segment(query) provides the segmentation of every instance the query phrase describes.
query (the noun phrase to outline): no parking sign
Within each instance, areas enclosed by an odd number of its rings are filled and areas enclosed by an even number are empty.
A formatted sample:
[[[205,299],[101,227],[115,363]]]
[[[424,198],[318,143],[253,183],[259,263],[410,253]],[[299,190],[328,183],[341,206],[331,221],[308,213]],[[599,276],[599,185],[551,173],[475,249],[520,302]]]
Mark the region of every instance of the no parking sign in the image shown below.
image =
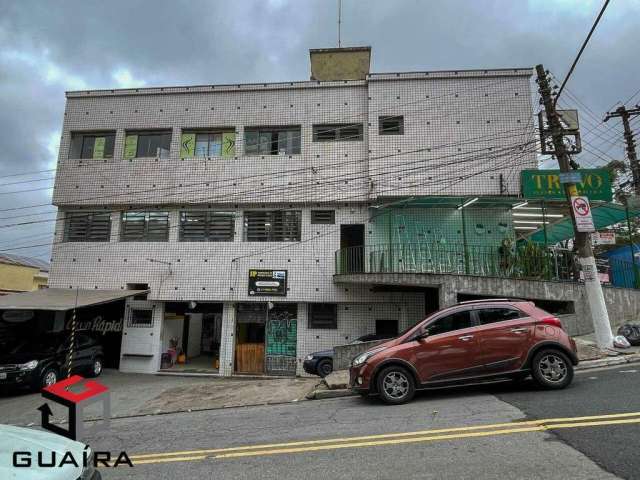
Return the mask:
[[[588,198],[584,196],[571,196],[571,203],[574,214],[576,226],[578,232],[594,232],[596,231]]]

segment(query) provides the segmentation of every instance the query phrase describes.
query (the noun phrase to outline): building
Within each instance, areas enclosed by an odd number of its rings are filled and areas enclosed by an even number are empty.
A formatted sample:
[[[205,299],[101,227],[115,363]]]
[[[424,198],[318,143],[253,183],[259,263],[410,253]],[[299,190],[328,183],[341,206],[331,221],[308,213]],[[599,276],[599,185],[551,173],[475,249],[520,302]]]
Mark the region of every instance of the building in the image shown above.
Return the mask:
[[[221,375],[236,373],[301,374],[305,355],[375,332],[398,333],[424,317],[425,313],[456,300],[454,294],[437,287],[350,282],[347,276],[367,271],[457,273],[484,267],[475,261],[484,248],[494,251],[515,235],[511,212],[520,200],[520,169],[537,167],[529,68],[421,72],[369,73],[370,48],[311,50],[312,80],[291,82],[81,91],[68,92],[53,200],[59,211],[52,256],[50,286],[61,289],[148,291],[126,299],[119,367],[124,371],[156,373],[179,348],[195,366],[218,370]]]
[[[6,254],[0,253],[0,295],[5,295],[11,293],[24,292],[47,288],[49,265],[47,262],[37,259],[18,255]]]

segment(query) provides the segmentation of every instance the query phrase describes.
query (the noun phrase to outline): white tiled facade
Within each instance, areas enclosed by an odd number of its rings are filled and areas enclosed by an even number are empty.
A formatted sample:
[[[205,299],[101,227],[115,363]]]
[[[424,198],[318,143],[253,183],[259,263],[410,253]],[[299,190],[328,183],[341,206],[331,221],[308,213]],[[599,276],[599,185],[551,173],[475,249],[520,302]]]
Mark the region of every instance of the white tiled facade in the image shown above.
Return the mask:
[[[164,301],[220,302],[224,304],[220,364],[221,375],[233,373],[235,304],[254,300],[298,303],[297,374],[306,354],[347,342],[374,329],[376,319],[398,319],[401,330],[418,321],[424,313],[424,296],[410,292],[372,292],[368,286],[344,287],[333,283],[335,251],[340,248],[340,224],[365,224],[365,243],[369,240],[371,208],[393,197],[420,195],[514,195],[520,191],[519,170],[536,166],[535,154],[516,150],[533,138],[529,69],[368,75],[367,81],[309,82],[68,92],[53,203],[60,207],[49,281],[51,287],[73,288],[124,289],[129,284],[149,284],[149,300],[143,304],[155,307],[153,328],[124,329],[122,371],[156,372],[160,365]],[[264,208],[302,210],[302,242],[243,242],[243,211]],[[235,212],[235,233],[233,242],[180,242],[178,234],[180,210],[209,209]],[[245,127],[299,125],[301,129],[301,154],[246,156],[243,143]],[[120,212],[126,209],[170,211],[169,242],[119,242]],[[180,158],[180,138],[184,129],[228,128],[236,132],[235,157]],[[65,213],[81,209],[111,211],[111,241],[92,243],[64,243]],[[123,158],[125,131],[167,129],[172,131],[170,158]],[[68,158],[72,132],[116,131],[114,158],[102,160]],[[288,270],[287,297],[249,297],[246,289],[249,268]],[[312,125],[363,123],[363,141],[312,142]],[[338,329],[309,330],[306,307],[309,302],[338,303]],[[404,135],[378,135],[378,116],[403,115]],[[310,224],[311,209],[335,209],[335,225]],[[145,351],[147,356],[125,355]]]

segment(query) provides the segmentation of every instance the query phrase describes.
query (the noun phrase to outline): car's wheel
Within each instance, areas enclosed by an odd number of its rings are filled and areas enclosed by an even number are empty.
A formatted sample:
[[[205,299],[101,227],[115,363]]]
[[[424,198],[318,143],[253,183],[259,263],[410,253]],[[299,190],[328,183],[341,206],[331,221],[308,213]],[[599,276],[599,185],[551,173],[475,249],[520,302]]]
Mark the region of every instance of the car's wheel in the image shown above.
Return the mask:
[[[58,373],[53,367],[47,367],[42,374],[40,387],[43,388],[48,387],[58,382]]]
[[[377,378],[377,391],[384,402],[390,404],[400,404],[405,403],[411,400],[415,393],[415,383],[412,375],[404,368],[397,366],[391,366],[382,370]]]
[[[92,365],[88,374],[91,377],[97,377],[102,373],[103,365],[103,361],[101,357],[95,357],[92,363]]]
[[[574,373],[573,366],[566,354],[556,349],[543,349],[534,356],[531,367],[532,375],[537,384],[545,388],[552,389],[561,389],[566,387],[571,383]]]
[[[316,368],[319,376],[323,378],[329,375],[333,370],[333,365],[332,360],[328,359],[323,359],[318,362]]]

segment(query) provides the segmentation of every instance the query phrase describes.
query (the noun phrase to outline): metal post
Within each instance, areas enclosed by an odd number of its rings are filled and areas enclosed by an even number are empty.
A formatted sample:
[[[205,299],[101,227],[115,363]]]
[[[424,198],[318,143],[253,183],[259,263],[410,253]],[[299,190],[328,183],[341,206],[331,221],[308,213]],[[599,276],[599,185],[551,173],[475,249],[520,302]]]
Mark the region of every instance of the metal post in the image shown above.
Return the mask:
[[[79,288],[80,287],[76,287],[76,294],[74,307],[72,313],[71,331],[69,351],[68,361],[67,368],[67,378],[71,377],[73,356],[75,343],[76,321],[76,311],[78,302]]]
[[[465,213],[465,209],[463,208],[459,211],[461,212],[462,226],[463,243],[464,261],[464,270],[467,275],[469,272],[469,262],[467,244],[466,226]]]
[[[628,197],[625,200],[625,210],[629,239],[630,252],[632,264],[633,278],[633,285],[635,289],[639,287],[638,275],[638,271],[637,266],[635,261],[634,246],[633,240],[631,223],[630,219],[628,203]]]

